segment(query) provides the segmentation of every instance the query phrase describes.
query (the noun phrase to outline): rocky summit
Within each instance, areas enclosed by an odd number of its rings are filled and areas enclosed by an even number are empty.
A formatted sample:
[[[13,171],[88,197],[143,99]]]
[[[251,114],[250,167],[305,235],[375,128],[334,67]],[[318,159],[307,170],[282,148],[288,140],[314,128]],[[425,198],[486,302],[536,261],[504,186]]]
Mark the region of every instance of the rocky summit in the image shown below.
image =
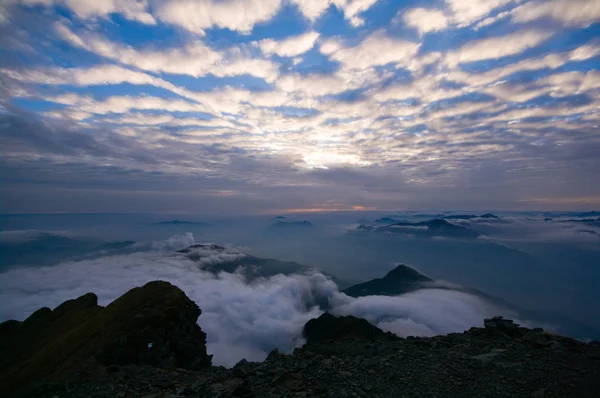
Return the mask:
[[[196,323],[200,310],[180,289],[165,282],[151,282],[140,288],[133,289],[106,307],[97,306],[97,297],[91,293],[65,303],[53,310],[46,308],[37,311],[23,322],[11,321],[0,324],[0,397],[104,397],[109,398],[142,397],[146,398],[177,397],[548,397],[597,397],[600,390],[600,342],[588,343],[520,326],[510,320],[499,317],[484,320],[483,328],[472,328],[466,332],[426,338],[401,338],[381,330],[363,319],[325,314],[308,322],[303,330],[306,343],[289,355],[273,350],[265,361],[255,363],[242,360],[231,369],[211,365],[211,358],[206,354],[205,335]]]

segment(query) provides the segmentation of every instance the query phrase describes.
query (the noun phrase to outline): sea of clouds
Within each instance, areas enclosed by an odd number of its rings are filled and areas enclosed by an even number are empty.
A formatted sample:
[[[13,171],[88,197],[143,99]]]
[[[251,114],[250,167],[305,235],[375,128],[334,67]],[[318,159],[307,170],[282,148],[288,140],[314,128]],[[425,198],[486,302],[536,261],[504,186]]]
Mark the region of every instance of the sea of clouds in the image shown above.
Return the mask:
[[[197,322],[207,334],[207,350],[214,355],[213,362],[217,365],[231,366],[243,358],[253,361],[261,361],[274,348],[287,352],[302,344],[302,328],[305,323],[323,312],[321,304],[327,302],[332,313],[339,315],[352,315],[365,318],[383,329],[402,336],[415,335],[427,336],[462,331],[482,324],[484,317],[496,315],[501,311],[482,299],[464,292],[430,288],[395,297],[375,296],[353,298],[339,292],[337,285],[328,277],[316,271],[304,274],[280,275],[248,281],[241,272],[216,274],[204,268],[220,261],[229,261],[243,255],[230,248],[223,253],[202,249],[206,261],[194,261],[184,254],[172,251],[195,243],[194,236],[188,233],[150,244],[155,250],[130,253],[76,261],[63,262],[53,266],[12,268],[0,274],[0,321],[11,319],[23,320],[34,311],[45,306],[52,308],[67,300],[92,291],[98,295],[100,305],[106,305],[130,289],[154,280],[166,280],[181,288],[203,311]]]

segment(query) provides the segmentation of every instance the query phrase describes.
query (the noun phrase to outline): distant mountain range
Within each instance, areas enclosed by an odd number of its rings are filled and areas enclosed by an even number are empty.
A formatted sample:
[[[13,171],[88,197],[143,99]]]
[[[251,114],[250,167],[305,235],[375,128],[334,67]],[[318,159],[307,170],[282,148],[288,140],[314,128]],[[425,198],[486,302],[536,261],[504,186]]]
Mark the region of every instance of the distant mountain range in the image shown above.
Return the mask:
[[[216,244],[195,244],[175,252],[184,255],[190,259],[203,265],[203,269],[214,273],[225,272],[229,273],[240,272],[249,280],[251,280],[262,277],[268,277],[280,274],[287,275],[310,272],[315,270],[314,268],[294,262],[282,261],[274,259],[261,258],[226,248]]]
[[[205,222],[194,221],[176,220],[170,220],[172,221],[167,221],[157,222],[152,225],[189,225],[206,226],[211,225]]]
[[[481,215],[451,215],[442,217],[442,218],[447,219],[453,219],[468,220],[476,218],[491,219],[493,219],[500,220],[501,218],[493,214],[489,213]]]
[[[477,218],[499,220],[502,218],[490,213],[481,215],[467,214],[449,215],[445,215],[441,214],[430,216],[433,219],[443,219],[454,220],[452,219],[461,220],[469,220]],[[375,223],[380,224],[389,224],[401,222],[403,221],[398,220],[391,217],[385,217],[375,220]],[[423,217],[427,215],[416,215],[415,217]]]
[[[362,224],[356,228],[359,231],[365,232],[386,233],[398,233],[416,235],[414,236],[433,237],[472,238],[478,238],[478,233],[466,227],[455,225],[443,219],[434,219],[434,220],[419,222],[399,222],[385,226],[379,227]]]
[[[594,218],[576,219],[562,220],[558,222],[565,223],[579,223],[591,225],[596,225],[600,226],[600,216],[599,218]]]

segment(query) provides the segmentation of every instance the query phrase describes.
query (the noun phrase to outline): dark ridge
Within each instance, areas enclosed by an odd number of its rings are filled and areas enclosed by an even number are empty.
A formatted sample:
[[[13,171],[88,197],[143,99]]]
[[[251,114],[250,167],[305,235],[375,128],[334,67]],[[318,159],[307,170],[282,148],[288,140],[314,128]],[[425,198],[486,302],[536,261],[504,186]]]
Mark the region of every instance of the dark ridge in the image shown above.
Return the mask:
[[[196,249],[202,249],[212,251],[217,251],[221,252],[226,250],[226,248],[222,246],[215,244],[210,243],[212,244],[194,244],[182,249],[176,251],[176,252],[181,253],[189,253],[195,250]]]
[[[600,216],[599,218],[594,218],[580,219],[576,219],[562,220],[558,222],[566,223],[570,222],[577,223],[596,223],[600,222]]]
[[[491,213],[487,213],[479,216],[477,215],[454,215],[444,216],[440,218],[448,219],[452,219],[469,220],[474,218],[495,219],[499,219],[501,218]]]
[[[155,281],[131,290],[105,308],[97,306],[97,297],[91,293],[64,303],[54,310],[42,307],[23,322],[11,321],[0,323],[0,397],[75,398],[158,397],[345,397],[349,396],[412,397],[559,397],[596,398],[600,387],[600,342],[587,343],[535,329],[523,327],[508,319],[493,317],[464,332],[432,337],[399,337],[383,330],[361,318],[324,314],[307,322],[302,331],[307,343],[285,356],[274,349],[263,362],[240,361],[231,369],[210,365],[212,359],[206,354],[205,335],[196,323],[200,310],[182,291],[166,282]],[[385,276],[393,279],[415,275],[414,270],[398,268]]]

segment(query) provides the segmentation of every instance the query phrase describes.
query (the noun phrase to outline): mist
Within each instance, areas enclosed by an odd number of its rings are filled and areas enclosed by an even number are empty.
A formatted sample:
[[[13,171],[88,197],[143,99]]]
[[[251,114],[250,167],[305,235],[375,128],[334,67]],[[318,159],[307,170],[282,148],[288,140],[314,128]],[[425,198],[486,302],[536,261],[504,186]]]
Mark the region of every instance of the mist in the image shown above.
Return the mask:
[[[166,280],[181,288],[203,311],[197,322],[207,334],[207,346],[217,365],[232,366],[242,358],[254,361],[262,360],[274,347],[286,353],[303,344],[301,330],[306,322],[326,311],[339,315],[352,315],[364,318],[382,329],[404,337],[412,335],[429,336],[463,331],[482,324],[485,317],[503,315],[528,325],[540,325],[528,318],[530,313],[516,311],[515,306],[526,310],[552,312],[557,323],[542,326],[561,328],[564,321],[574,330],[581,326],[600,328],[600,322],[593,314],[600,305],[600,295],[594,281],[600,280],[600,251],[597,236],[580,230],[598,231],[598,226],[571,221],[568,215],[556,221],[544,221],[542,216],[530,214],[504,214],[500,220],[449,220],[479,233],[475,239],[459,239],[441,236],[422,237],[408,233],[361,233],[355,227],[388,215],[400,220],[416,222],[433,218],[435,214],[351,212],[345,213],[234,217],[222,219],[185,215],[145,214],[93,215],[2,215],[0,286],[0,320],[15,319],[22,320],[40,307],[55,307],[64,301],[92,291],[98,295],[100,305],[106,305],[130,289],[153,280]],[[425,288],[398,296],[350,297],[340,291],[351,285],[382,276],[399,264],[406,264],[436,281]],[[251,274],[255,259],[281,259],[283,265],[265,276]],[[196,243],[215,243],[223,250],[199,247],[188,253],[178,251]],[[219,265],[240,263],[226,272]],[[311,225],[292,223],[307,220]]]

